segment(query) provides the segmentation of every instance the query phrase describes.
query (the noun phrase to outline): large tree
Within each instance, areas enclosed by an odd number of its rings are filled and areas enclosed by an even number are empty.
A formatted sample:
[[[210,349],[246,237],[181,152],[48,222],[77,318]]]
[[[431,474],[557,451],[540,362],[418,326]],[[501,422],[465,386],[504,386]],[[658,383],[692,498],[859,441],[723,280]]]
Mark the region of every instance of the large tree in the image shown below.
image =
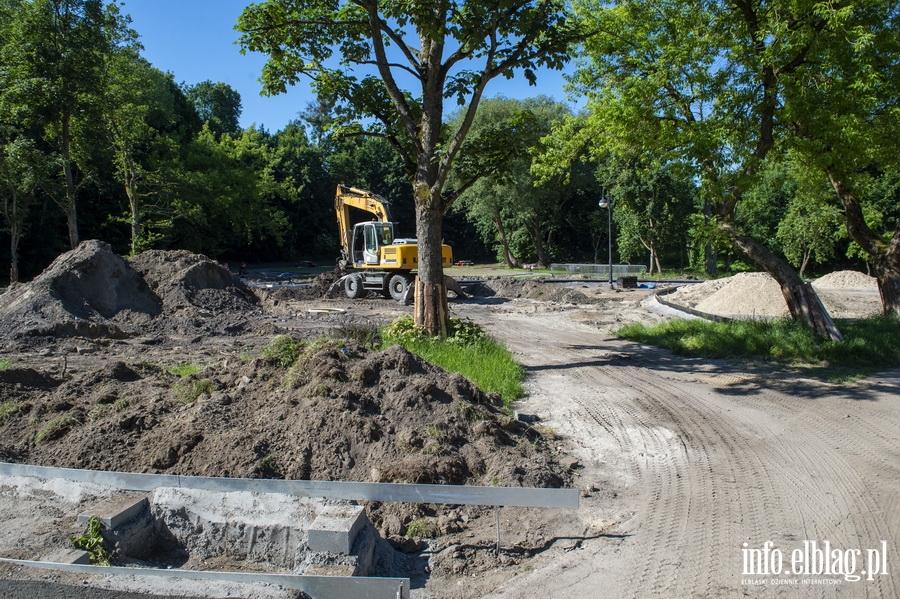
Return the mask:
[[[598,0],[578,0],[575,4],[587,26],[608,34],[593,37],[586,47],[590,62],[580,71],[576,84],[589,96],[592,117],[582,135],[596,151],[611,152],[627,158],[651,152],[665,160],[675,160],[692,166],[701,185],[702,198],[707,202],[710,220],[731,244],[777,280],[793,317],[807,324],[817,334],[841,338],[812,289],[785,260],[740,229],[734,218],[736,205],[752,185],[760,164],[775,147],[783,125],[784,82],[813,61],[811,54],[830,23],[828,19],[836,8],[809,0],[668,1],[639,0],[612,4]]]
[[[900,168],[900,34],[900,7],[895,0],[873,0],[858,3],[846,0],[816,6],[811,19],[822,29],[809,52],[811,58],[783,80],[784,120],[793,135],[792,140],[808,162],[823,170],[844,209],[847,232],[868,258],[878,282],[884,312],[900,315],[900,219],[895,212],[885,224],[888,231],[873,227],[866,214],[866,190],[884,173]]]
[[[118,47],[136,43],[136,34],[128,28],[128,20],[121,16],[115,3],[105,3],[100,0],[33,0],[20,4],[8,26],[7,37],[2,50],[0,80],[6,99],[4,107],[12,117],[27,125],[43,129],[45,141],[54,148],[60,159],[63,192],[55,198],[67,216],[69,242],[72,249],[79,243],[77,193],[84,177],[79,178],[78,158],[91,152],[91,148],[79,146],[82,133],[99,122],[100,86],[111,59]]]
[[[434,335],[445,335],[448,317],[441,259],[442,222],[445,212],[474,179],[451,190],[445,188],[451,167],[470,128],[488,82],[498,77],[512,78],[518,72],[533,82],[537,67],[561,68],[568,57],[570,43],[580,36],[567,19],[565,2],[558,0],[518,0],[502,3],[454,0],[421,3],[398,0],[355,0],[327,1],[272,0],[247,7],[238,23],[243,48],[269,55],[261,77],[266,93],[281,93],[305,75],[311,78],[314,91],[334,106],[339,131],[384,136],[400,155],[413,190],[419,251],[419,280],[416,290],[416,321]],[[467,108],[463,119],[451,130],[444,125],[444,102],[451,98]]]

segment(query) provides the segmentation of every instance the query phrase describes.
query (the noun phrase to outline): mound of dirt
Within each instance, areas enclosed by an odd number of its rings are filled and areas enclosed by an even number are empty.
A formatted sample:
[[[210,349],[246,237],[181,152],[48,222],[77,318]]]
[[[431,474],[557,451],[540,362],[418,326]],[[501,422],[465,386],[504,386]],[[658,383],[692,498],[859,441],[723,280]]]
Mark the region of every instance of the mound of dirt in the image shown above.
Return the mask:
[[[76,249],[61,255],[32,282],[16,286],[0,296],[0,335],[8,339],[37,335],[121,338],[132,336],[151,330],[182,331],[189,329],[225,329],[240,323],[203,321],[223,314],[240,315],[258,307],[257,297],[224,268],[203,256],[181,251],[148,251],[128,261],[112,252],[108,244],[93,239],[81,243]]]
[[[259,357],[251,361],[223,360],[194,375],[179,377],[154,364],[116,362],[101,368],[59,377],[9,369],[0,378],[0,397],[9,398],[0,429],[4,459],[40,465],[119,471],[238,477],[527,486],[561,486],[566,474],[547,450],[539,433],[499,410],[499,395],[485,393],[459,374],[450,374],[395,345],[382,352],[368,350],[352,341],[333,341],[308,348],[289,370]]]
[[[161,301],[163,313],[168,317],[195,317],[203,311],[216,313],[227,312],[241,312],[254,309],[258,302],[256,297],[225,268],[204,256],[181,250],[171,251],[149,250],[129,260],[129,264],[138,272]]]
[[[517,298],[563,303],[580,304],[587,304],[594,303],[598,300],[589,297],[577,290],[533,279],[517,279],[506,277],[500,277],[487,280],[472,289],[471,294],[476,297],[495,297],[512,299]]]
[[[69,330],[74,334],[89,336],[121,336],[121,326],[128,328],[145,324],[162,312],[162,304],[141,276],[124,260],[112,252],[108,244],[93,239],[81,243],[76,249],[61,255],[42,273],[30,283],[16,286],[0,296],[0,334],[9,338],[33,334],[64,334]]]

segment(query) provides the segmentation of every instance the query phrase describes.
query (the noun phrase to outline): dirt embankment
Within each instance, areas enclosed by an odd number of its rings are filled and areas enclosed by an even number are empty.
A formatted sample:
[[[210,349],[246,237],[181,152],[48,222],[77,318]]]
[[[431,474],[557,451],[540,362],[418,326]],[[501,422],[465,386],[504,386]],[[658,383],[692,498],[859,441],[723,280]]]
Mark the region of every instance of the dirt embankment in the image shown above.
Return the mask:
[[[150,251],[127,261],[113,254],[105,243],[87,242],[59,258],[34,282],[20,286],[0,298],[0,315],[13,365],[0,373],[0,460],[77,468],[193,475],[454,484],[561,486],[568,475],[534,430],[502,412],[498,395],[487,395],[462,376],[448,373],[395,346],[382,352],[369,350],[350,338],[315,341],[294,330],[293,337],[305,347],[300,360],[289,368],[259,357],[264,345],[289,326],[272,323],[254,293],[214,261],[185,252]],[[171,366],[186,362],[200,371],[179,376]],[[261,329],[270,334],[245,340]],[[407,512],[403,524],[418,514]]]

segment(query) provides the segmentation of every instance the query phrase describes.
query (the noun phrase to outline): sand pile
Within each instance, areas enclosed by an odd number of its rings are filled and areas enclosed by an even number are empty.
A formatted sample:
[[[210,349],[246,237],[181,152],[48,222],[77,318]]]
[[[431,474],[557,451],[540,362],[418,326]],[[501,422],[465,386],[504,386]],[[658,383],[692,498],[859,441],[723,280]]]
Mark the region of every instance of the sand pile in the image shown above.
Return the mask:
[[[706,313],[733,318],[768,318],[789,316],[789,311],[778,284],[768,273],[741,273],[734,276],[681,287],[676,291],[663,297],[665,301],[678,305],[689,307]],[[862,318],[879,313],[881,309],[875,279],[855,271],[837,271],[812,282],[813,286],[832,318]],[[846,300],[848,289],[853,296],[852,302]],[[841,290],[841,294],[829,293],[835,290]]]

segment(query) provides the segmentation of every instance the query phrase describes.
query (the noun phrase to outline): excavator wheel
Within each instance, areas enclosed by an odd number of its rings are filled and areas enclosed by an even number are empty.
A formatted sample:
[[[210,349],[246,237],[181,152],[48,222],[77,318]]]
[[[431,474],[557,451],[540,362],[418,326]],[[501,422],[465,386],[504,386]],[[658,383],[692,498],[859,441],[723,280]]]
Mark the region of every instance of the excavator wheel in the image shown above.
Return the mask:
[[[408,287],[410,283],[406,276],[400,274],[396,274],[391,276],[388,282],[388,290],[390,297],[396,301],[403,301]]]
[[[351,275],[346,278],[344,283],[346,296],[351,299],[357,299],[363,297],[366,292],[363,287],[363,283],[362,278],[358,275]]]

